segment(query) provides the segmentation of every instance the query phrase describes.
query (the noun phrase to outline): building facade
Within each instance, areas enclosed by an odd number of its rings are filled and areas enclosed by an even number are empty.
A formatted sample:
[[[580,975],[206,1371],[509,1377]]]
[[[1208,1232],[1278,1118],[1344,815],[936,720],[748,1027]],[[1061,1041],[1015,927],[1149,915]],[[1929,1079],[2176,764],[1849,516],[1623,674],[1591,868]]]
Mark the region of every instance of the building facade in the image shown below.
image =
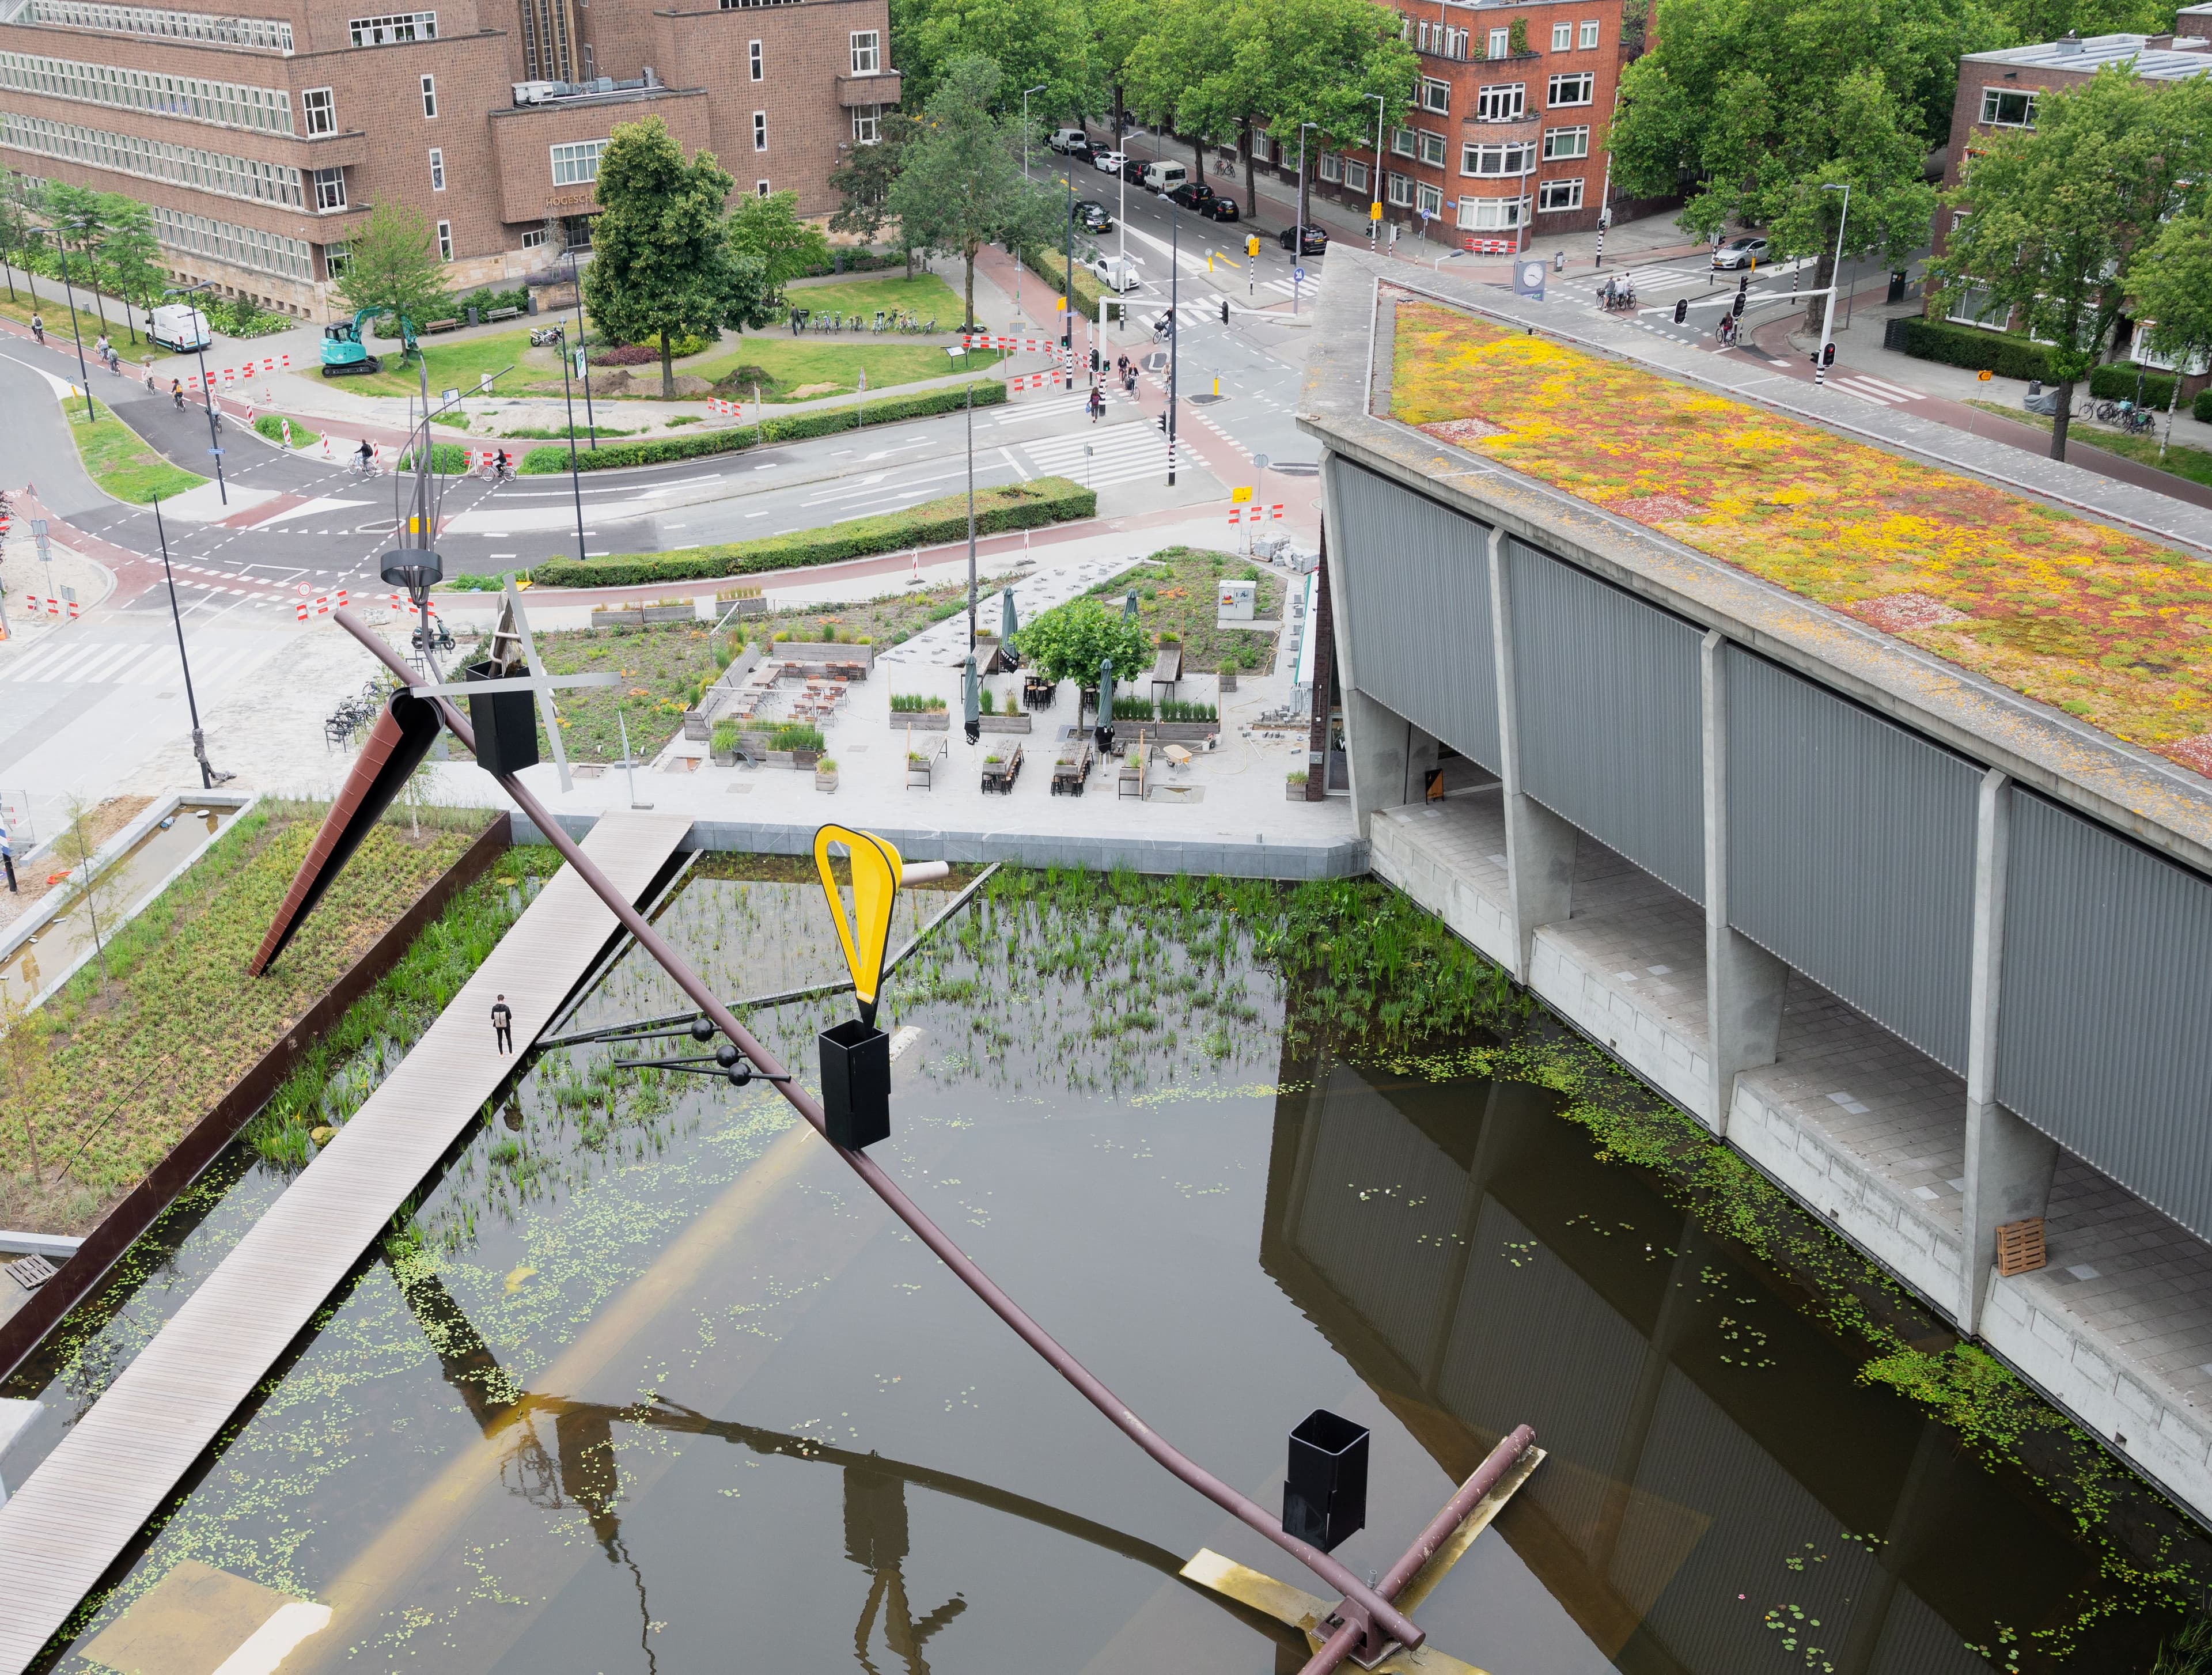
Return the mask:
[[[666,11],[634,0],[443,0],[435,10],[355,16],[368,0],[270,0],[251,16],[82,0],[0,0],[0,164],[27,176],[122,193],[149,205],[167,263],[179,277],[305,317],[331,313],[329,286],[372,204],[397,200],[431,222],[457,291],[516,282],[588,241],[599,155],[616,124],[659,115],[686,150],[711,149],[743,191],[796,191],[802,215],[823,215],[836,205],[827,179],[848,147],[875,139],[884,107],[898,103],[900,76],[890,67],[887,0],[802,0]]]
[[[1606,140],[1623,62],[1623,7],[1564,0],[1509,5],[1492,0],[1395,0],[1407,40],[1420,56],[1420,76],[1413,106],[1401,124],[1382,136],[1379,191],[1375,146],[1307,154],[1307,168],[1316,191],[1361,211],[1379,201],[1386,221],[1440,242],[1510,241],[1518,248],[1536,248],[1547,235],[1596,228],[1607,189]],[[1261,157],[1295,172],[1297,136],[1269,138]]]

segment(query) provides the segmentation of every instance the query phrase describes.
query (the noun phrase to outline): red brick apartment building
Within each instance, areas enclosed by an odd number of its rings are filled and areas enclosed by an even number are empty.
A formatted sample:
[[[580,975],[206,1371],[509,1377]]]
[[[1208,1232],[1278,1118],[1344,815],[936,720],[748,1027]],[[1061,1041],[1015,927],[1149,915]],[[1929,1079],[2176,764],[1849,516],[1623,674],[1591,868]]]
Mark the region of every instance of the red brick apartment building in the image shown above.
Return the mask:
[[[1387,219],[1447,246],[1469,240],[1513,240],[1532,249],[1550,234],[1595,228],[1607,187],[1607,134],[1622,66],[1622,7],[1614,0],[1394,0],[1407,40],[1420,55],[1420,78],[1413,111],[1383,138],[1382,190],[1373,187],[1374,147],[1307,153],[1306,167],[1317,191],[1364,213],[1371,201],[1382,202]],[[1295,179],[1298,137],[1289,132],[1258,140],[1259,158]]]
[[[397,198],[431,221],[458,290],[517,282],[588,241],[599,155],[615,124],[659,115],[686,150],[711,149],[743,191],[796,190],[802,215],[835,208],[827,178],[845,148],[874,140],[883,109],[899,101],[900,77],[889,65],[888,0],[430,0],[436,9],[367,15],[377,0],[252,0],[253,15],[87,0],[0,0],[0,163],[26,175],[123,193],[149,204],[167,264],[182,277],[309,318],[330,315],[329,282],[372,203]]]
[[[2182,9],[2172,35],[2113,34],[2060,40],[1965,56],[1961,62],[1942,188],[1947,191],[1957,189],[1965,164],[1979,151],[1981,137],[1993,132],[2033,128],[2039,96],[2045,91],[2080,85],[2107,64],[2130,64],[2136,75],[2148,80],[2184,80],[2212,73],[2212,3]],[[1980,294],[1969,290],[1954,305],[1948,318],[1955,323],[2001,331],[2009,324]],[[1936,249],[1942,250],[1952,228],[1968,210],[1939,210],[1935,234]],[[2124,341],[2114,345],[2116,358],[2128,358],[2131,346]],[[2163,367],[2165,361],[2146,350],[2145,362]]]

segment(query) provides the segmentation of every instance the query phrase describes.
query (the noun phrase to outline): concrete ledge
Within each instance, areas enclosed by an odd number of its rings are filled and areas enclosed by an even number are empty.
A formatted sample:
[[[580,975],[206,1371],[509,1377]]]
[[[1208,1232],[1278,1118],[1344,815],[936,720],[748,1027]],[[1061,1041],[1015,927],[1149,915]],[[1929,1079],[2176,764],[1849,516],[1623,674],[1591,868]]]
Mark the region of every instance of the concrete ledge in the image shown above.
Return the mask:
[[[1486,956],[1511,971],[1516,956],[1505,871],[1487,857],[1504,849],[1503,817],[1495,794],[1486,798],[1451,798],[1440,811],[1417,804],[1381,811],[1370,824],[1370,864],[1374,873],[1442,919],[1448,926]],[[1444,859],[1436,852],[1425,822],[1433,811],[1450,832],[1462,828],[1477,852],[1488,841],[1491,850]]]

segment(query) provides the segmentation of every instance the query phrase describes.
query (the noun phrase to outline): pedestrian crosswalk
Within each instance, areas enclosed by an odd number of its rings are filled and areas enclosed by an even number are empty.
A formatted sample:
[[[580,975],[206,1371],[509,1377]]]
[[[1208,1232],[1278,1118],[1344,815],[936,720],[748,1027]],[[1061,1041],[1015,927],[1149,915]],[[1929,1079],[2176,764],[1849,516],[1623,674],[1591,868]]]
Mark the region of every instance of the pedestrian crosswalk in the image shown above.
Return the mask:
[[[1873,404],[1883,405],[1902,404],[1924,398],[1924,393],[1883,380],[1865,373],[1831,374],[1826,386]]]
[[[0,683],[155,686],[182,680],[175,643],[169,640],[80,640],[70,638],[30,651],[20,662],[0,667]],[[236,677],[269,654],[269,646],[248,646],[198,651],[193,653],[191,673],[196,688],[204,693]]]
[[[1091,487],[1101,488],[1157,476],[1164,479],[1169,464],[1166,439],[1152,425],[1123,424],[1031,440],[1016,445],[1036,475],[1064,476]],[[1194,470],[1200,463],[1188,442],[1177,439],[1176,464],[1178,470]]]

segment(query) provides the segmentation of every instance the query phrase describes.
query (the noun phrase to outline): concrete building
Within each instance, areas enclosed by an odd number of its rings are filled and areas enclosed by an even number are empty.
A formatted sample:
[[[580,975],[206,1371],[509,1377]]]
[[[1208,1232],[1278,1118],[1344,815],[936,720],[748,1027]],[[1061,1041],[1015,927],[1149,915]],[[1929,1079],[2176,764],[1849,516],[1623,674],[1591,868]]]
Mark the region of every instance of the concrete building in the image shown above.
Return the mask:
[[[0,163],[26,175],[127,194],[149,204],[167,259],[178,276],[311,318],[330,313],[329,282],[372,203],[398,200],[433,222],[457,291],[513,283],[588,240],[599,153],[617,123],[659,115],[687,150],[711,149],[743,191],[797,191],[802,215],[835,208],[827,179],[845,147],[871,142],[900,84],[889,60],[887,0],[802,0],[662,9],[635,0],[447,0],[436,10],[356,16],[332,0],[273,0],[252,17],[80,0],[0,0]]]
[[[2008,557],[2014,532],[2136,562],[2185,590],[2212,554],[2212,514],[1833,391],[1779,383],[1749,357],[1718,357],[1599,317],[1338,251],[1329,263],[1300,423],[1322,443],[1329,658],[1316,686],[1348,770],[1348,791],[1375,866],[2027,1378],[2203,1520],[2212,1513],[2212,743],[2077,695],[2195,716],[2212,677],[2197,653],[2070,650],[2095,632],[2095,592]],[[1968,548],[2032,591],[1983,609],[1997,571],[1953,567]],[[1456,347],[1400,355],[1399,319],[1419,306],[1423,342]],[[1986,655],[2033,617],[2045,650]],[[1999,1228],[2044,1241],[1999,1265]],[[1753,460],[1796,464],[1753,492]]]

